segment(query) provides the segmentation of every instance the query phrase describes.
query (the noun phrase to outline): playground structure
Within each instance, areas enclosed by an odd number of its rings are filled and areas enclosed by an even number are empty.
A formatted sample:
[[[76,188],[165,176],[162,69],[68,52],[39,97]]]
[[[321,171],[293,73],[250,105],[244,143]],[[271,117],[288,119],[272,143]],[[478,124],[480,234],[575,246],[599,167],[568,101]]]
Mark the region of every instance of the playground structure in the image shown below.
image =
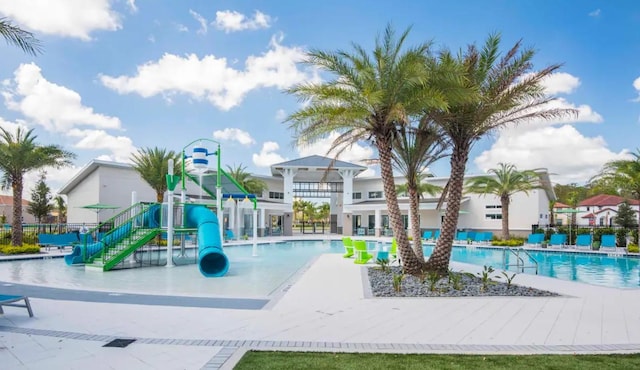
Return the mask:
[[[220,144],[210,139],[198,139],[185,146],[182,151],[181,175],[173,174],[174,160],[169,160],[169,172],[166,176],[168,195],[166,203],[138,203],[135,194],[132,195],[132,206],[90,230],[65,258],[67,265],[85,264],[85,268],[106,271],[123,267],[160,266],[164,260],[168,267],[184,263],[189,260],[186,241],[192,233],[196,233],[197,257],[192,263],[197,263],[201,274],[206,277],[220,277],[226,274],[229,268],[229,261],[223,250],[223,225],[220,221],[223,217],[223,199],[229,205],[239,199],[243,199],[243,205],[251,204],[253,209],[254,246],[256,246],[257,203],[254,195],[249,193],[220,167]],[[187,179],[197,185],[201,192],[199,204],[187,200]],[[209,170],[207,157],[212,155],[217,156],[217,164],[215,172]],[[202,192],[206,193],[208,198],[215,200],[215,208],[217,215],[210,209],[211,204],[202,201]],[[178,183],[182,184],[179,203],[174,201],[174,190]],[[166,251],[159,245],[152,244],[152,240],[166,240],[167,246]],[[179,251],[177,257],[174,254],[175,237],[179,237]],[[205,147],[207,142],[217,143],[217,149],[212,151]],[[189,148],[192,154],[188,155]]]

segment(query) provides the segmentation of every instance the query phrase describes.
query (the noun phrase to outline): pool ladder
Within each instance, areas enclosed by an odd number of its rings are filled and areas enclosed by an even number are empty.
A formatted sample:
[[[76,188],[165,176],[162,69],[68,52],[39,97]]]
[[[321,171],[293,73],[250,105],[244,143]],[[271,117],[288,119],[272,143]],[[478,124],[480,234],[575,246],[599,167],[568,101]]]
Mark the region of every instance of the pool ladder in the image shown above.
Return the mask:
[[[503,251],[503,269],[508,270],[512,266],[516,265],[516,271],[523,273],[525,272],[525,269],[535,269],[535,274],[538,275],[538,263],[536,259],[528,253],[525,249],[521,247],[515,248],[505,247]],[[520,254],[521,251],[528,257],[530,261],[533,261],[533,265],[526,265],[523,259]],[[516,258],[516,262],[514,265],[513,263],[509,264],[507,262],[507,257],[509,253],[514,255]]]

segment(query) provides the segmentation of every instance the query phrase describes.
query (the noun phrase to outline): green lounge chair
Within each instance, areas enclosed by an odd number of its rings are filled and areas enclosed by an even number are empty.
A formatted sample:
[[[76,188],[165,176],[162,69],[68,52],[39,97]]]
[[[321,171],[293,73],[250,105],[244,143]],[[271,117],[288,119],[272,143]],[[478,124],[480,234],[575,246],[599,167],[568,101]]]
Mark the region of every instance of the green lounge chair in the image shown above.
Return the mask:
[[[394,259],[397,259],[397,242],[395,238],[392,238],[390,251],[389,252],[390,256]]]
[[[354,262],[356,264],[366,264],[369,260],[373,258],[373,255],[368,252],[366,242],[362,240],[357,240],[353,241],[353,246],[356,256],[356,258]]]
[[[345,254],[343,254],[343,258],[351,258],[354,254],[354,248],[352,239],[349,237],[344,237],[342,238],[344,249],[345,247]]]

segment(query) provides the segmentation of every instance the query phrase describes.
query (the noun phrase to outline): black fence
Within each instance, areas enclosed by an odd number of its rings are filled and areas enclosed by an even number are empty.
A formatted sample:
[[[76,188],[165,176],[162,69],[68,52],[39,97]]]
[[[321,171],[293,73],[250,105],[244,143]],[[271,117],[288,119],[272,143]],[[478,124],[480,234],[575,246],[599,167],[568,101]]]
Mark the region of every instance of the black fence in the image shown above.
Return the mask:
[[[601,235],[606,234],[611,234],[616,235],[617,243],[620,246],[626,246],[625,238],[630,237],[632,242],[637,245],[638,243],[638,228],[625,228],[617,225],[611,226],[589,225],[541,225],[533,224],[531,230],[532,233],[545,233],[545,240],[549,240],[551,234],[561,233],[567,235],[567,244],[574,245],[576,240],[577,235],[588,234],[593,235],[593,242],[600,242]]]

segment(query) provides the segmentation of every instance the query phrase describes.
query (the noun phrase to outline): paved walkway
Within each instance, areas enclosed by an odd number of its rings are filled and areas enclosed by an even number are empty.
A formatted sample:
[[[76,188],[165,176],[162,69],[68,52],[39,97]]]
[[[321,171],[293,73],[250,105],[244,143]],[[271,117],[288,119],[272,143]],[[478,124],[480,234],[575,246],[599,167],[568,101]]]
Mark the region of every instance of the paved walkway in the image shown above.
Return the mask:
[[[558,292],[564,296],[543,298],[507,297],[434,298],[403,298],[385,299],[368,297],[363,269],[339,255],[321,255],[298,280],[260,310],[89,302],[74,300],[34,298],[32,302],[36,317],[30,319],[23,310],[9,307],[0,318],[0,363],[3,369],[62,369],[75,368],[110,369],[116,368],[169,369],[231,368],[245,350],[250,348],[269,349],[425,353],[601,353],[640,351],[640,301],[637,290],[612,289],[523,274],[516,276],[515,283]],[[116,338],[137,339],[125,348],[104,348],[104,344]],[[472,272],[479,271],[480,267],[453,263],[454,268]]]

